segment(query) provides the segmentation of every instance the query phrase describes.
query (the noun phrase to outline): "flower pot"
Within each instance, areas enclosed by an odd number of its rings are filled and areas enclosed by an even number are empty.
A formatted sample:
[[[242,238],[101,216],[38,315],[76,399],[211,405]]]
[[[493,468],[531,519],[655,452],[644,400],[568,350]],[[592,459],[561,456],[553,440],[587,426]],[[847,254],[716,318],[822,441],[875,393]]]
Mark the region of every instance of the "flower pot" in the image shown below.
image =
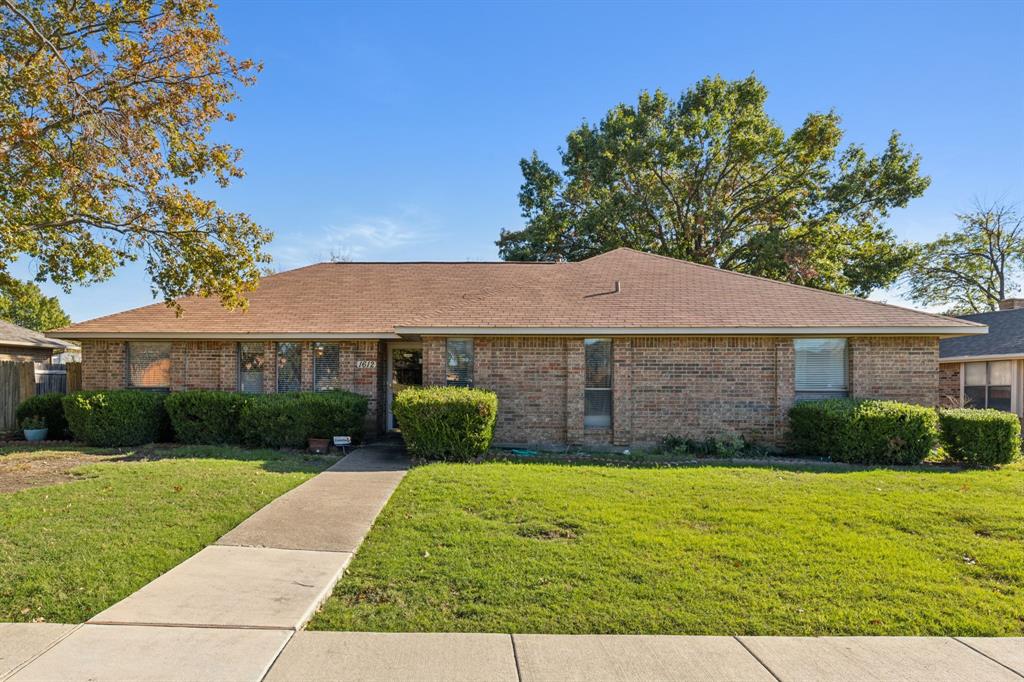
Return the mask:
[[[308,450],[313,453],[318,454],[325,454],[328,450],[330,444],[330,440],[326,438],[311,438],[308,439]]]
[[[40,429],[25,429],[23,430],[26,441],[41,441],[46,439],[48,431],[48,428],[42,428]]]

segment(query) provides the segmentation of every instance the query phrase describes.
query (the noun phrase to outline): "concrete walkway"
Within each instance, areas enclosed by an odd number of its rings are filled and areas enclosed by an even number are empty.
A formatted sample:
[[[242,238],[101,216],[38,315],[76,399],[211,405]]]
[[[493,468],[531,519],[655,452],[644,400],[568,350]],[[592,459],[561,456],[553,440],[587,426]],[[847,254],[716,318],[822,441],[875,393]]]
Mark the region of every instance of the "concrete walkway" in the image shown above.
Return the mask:
[[[328,595],[409,466],[400,442],[385,442],[355,450],[332,467],[270,503],[219,540],[81,626],[6,625],[0,634],[0,679],[29,680],[125,680],[262,679],[294,632],[301,629]]]
[[[456,682],[635,682],[727,680],[757,682],[838,682],[859,681],[942,682],[1020,682],[1024,677],[1024,638],[822,637],[734,637],[615,635],[520,635],[452,633],[371,633],[144,626],[9,624],[0,627],[0,679],[25,680],[249,680],[253,682],[305,682],[318,680]]]

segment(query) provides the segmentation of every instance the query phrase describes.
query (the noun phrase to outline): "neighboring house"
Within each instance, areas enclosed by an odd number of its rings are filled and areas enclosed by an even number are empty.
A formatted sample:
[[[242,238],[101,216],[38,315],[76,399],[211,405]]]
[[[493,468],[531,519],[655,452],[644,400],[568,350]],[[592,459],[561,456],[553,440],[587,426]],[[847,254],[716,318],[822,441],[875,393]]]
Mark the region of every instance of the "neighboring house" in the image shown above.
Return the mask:
[[[940,344],[941,388],[943,404],[993,408],[1013,412],[1024,420],[1024,299],[1016,298],[1001,302],[999,311],[964,316],[959,319],[987,325],[990,329],[988,335],[945,339]]]
[[[758,442],[781,443],[787,411],[796,399],[843,395],[888,398],[935,406],[939,399],[939,337],[984,334],[985,326],[621,248],[577,263],[323,263],[263,278],[245,312],[223,310],[216,299],[183,299],[180,317],[161,303],[77,324],[54,333],[82,342],[84,388],[215,389],[255,392],[348,389],[370,397],[372,428],[384,430],[394,423],[388,409],[394,392],[410,385],[468,384],[498,392],[497,443],[639,444],[656,442],[667,434],[701,437],[738,433]]]
[[[54,354],[63,353],[74,345],[51,338],[43,334],[0,319],[0,361],[29,361],[37,363],[49,363]]]

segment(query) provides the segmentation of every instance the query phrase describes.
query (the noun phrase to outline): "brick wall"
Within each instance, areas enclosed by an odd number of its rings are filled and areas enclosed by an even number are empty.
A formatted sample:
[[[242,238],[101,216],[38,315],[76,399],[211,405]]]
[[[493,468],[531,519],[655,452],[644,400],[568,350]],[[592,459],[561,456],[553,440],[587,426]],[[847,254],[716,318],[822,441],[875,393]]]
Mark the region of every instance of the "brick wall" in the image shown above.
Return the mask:
[[[786,414],[794,399],[794,351],[791,337],[617,337],[613,343],[613,428],[595,430],[583,428],[584,358],[582,337],[477,337],[474,341],[474,384],[498,393],[499,412],[495,435],[497,443],[560,443],[627,446],[652,443],[669,434],[695,438],[736,433],[763,443],[779,444],[784,439]],[[937,339],[914,337],[866,337],[849,339],[851,395],[884,398],[934,405],[941,402]],[[172,345],[172,387],[234,390],[237,384],[237,345],[231,341],[175,341]],[[342,387],[369,396],[371,429],[383,423],[386,388],[386,344],[372,339],[340,342]],[[83,388],[121,388],[125,373],[125,344],[120,341],[83,341]],[[446,340],[442,337],[423,338],[424,384],[445,384]],[[276,391],[275,343],[266,341],[265,391]],[[312,389],[312,344],[303,341],[302,388]],[[378,369],[355,367],[359,361],[375,361]]]
[[[938,369],[939,347],[937,337],[856,337],[849,339],[850,367],[850,393],[855,397],[888,399],[933,406],[939,405],[939,373]]]
[[[961,381],[960,377],[961,367],[961,363],[950,363],[940,364],[939,369],[939,380],[940,406],[945,407],[958,407],[961,403]]]
[[[237,342],[214,340],[173,340],[171,344],[171,390],[203,389],[235,391],[238,385],[238,369]],[[378,361],[378,366],[382,366],[378,340],[373,340],[339,341],[342,388],[369,397],[368,428],[376,433],[380,412],[378,368],[357,368],[356,363],[361,360]],[[126,345],[124,341],[82,340],[83,390],[124,388],[126,374]],[[265,393],[276,393],[276,341],[265,341],[263,387]],[[313,342],[305,342],[301,344],[301,382],[303,390],[313,390]]]

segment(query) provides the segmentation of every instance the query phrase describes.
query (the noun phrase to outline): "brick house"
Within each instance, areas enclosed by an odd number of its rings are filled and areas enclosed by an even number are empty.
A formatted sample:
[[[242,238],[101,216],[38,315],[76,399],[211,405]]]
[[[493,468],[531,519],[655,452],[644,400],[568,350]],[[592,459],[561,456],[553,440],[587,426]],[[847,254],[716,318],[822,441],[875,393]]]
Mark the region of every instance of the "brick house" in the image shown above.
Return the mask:
[[[942,405],[961,405],[981,408],[985,407],[1013,412],[1024,421],[1024,298],[1002,300],[999,311],[964,316],[959,319],[986,325],[990,329],[987,335],[944,339],[940,343],[940,391]]]
[[[390,397],[407,385],[463,384],[495,390],[499,397],[497,443],[619,445],[652,443],[670,433],[694,438],[738,433],[758,442],[779,444],[784,437],[786,411],[796,399],[843,395],[888,398],[930,405],[939,403],[939,338],[986,333],[985,326],[624,249],[618,249],[578,263],[322,263],[266,277],[252,294],[247,312],[223,310],[215,299],[183,299],[181,317],[160,303],[72,325],[53,334],[80,341],[83,354],[83,388],[213,389],[264,392],[344,388],[370,397],[372,428],[379,432],[391,427]]]

